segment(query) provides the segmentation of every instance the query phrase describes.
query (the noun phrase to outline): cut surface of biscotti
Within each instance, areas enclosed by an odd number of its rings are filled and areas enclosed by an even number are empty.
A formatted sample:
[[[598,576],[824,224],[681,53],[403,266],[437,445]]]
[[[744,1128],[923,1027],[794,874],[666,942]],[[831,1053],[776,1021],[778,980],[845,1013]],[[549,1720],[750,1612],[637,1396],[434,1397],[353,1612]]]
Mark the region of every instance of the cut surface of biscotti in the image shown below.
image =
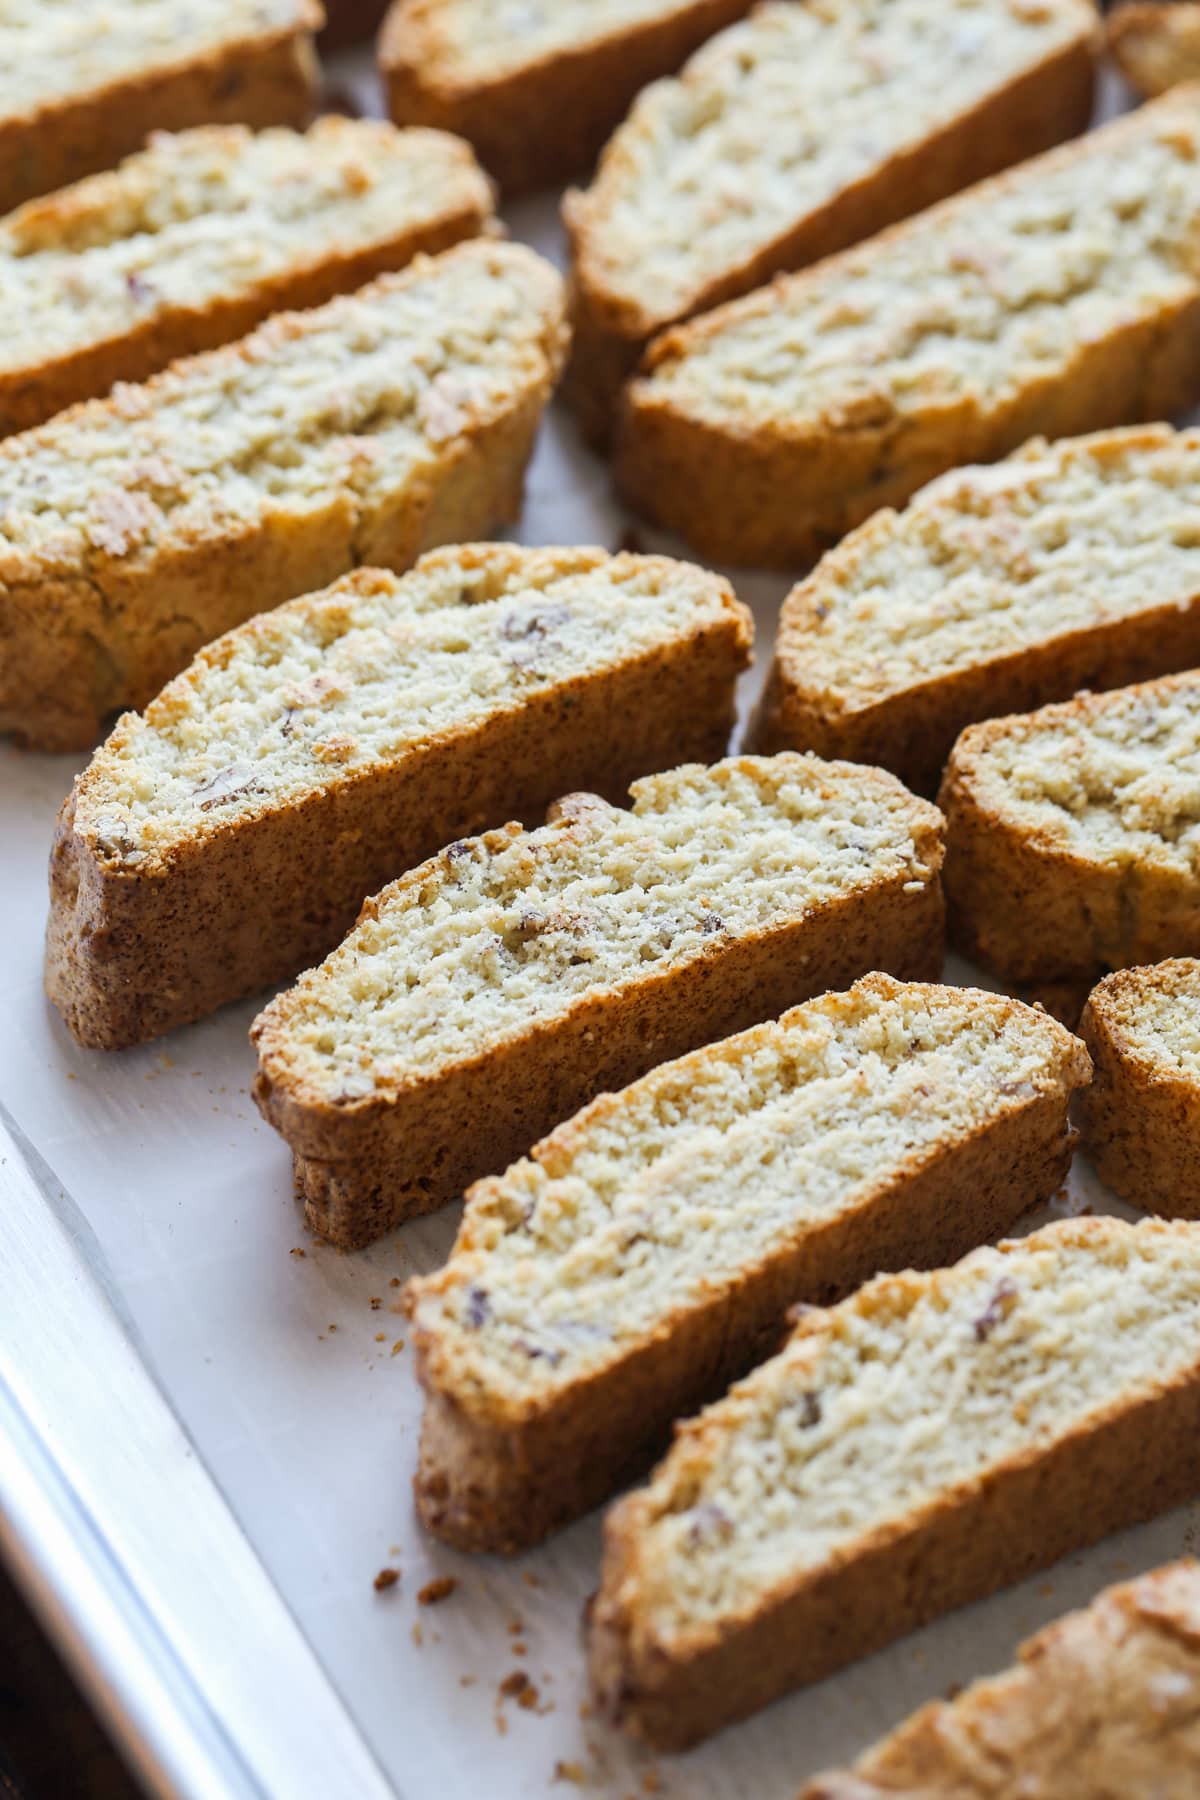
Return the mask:
[[[1194,0],[1131,0],[1114,8],[1106,20],[1108,45],[1121,70],[1136,89],[1145,96],[1156,96],[1183,82],[1200,80],[1200,5]]]
[[[390,114],[398,122],[439,126],[467,137],[507,192],[545,185],[585,169],[642,85],[675,69],[704,39],[746,13],[752,0],[394,0],[378,43]]]
[[[1112,1531],[1184,1500],[1200,1483],[1200,1226],[1106,1219],[1059,1221],[1023,1239],[976,1251],[949,1270],[881,1276],[833,1309],[805,1313],[785,1350],[684,1427],[647,1486],[618,1503],[608,1517],[601,1587],[591,1615],[591,1669],[600,1700],[627,1728],[661,1748],[682,1747],[950,1609],[1003,1586]]]
[[[566,346],[562,281],[549,265],[524,247],[475,240],[304,313],[278,315],[235,344],[178,363],[140,386],[127,385],[0,444],[0,726],[35,748],[72,748],[91,742],[111,709],[144,704],[203,644],[245,618],[365,564],[404,569],[427,547],[482,536],[518,511],[526,461]]]
[[[346,1246],[365,1242],[401,1219],[459,1196],[470,1181],[505,1166],[598,1092],[625,1085],[657,1064],[879,967],[902,976],[936,975],[941,955],[940,815],[883,772],[789,755],[686,766],[633,783],[628,811],[588,794],[569,795],[532,833],[515,826],[454,844],[371,899],[344,944],[265,1009],[251,1033],[259,1052],[257,1103],[294,1150],[297,1184],[314,1230]]]
[[[607,146],[590,189],[569,194],[563,206],[573,250],[573,352],[566,388],[592,435],[602,435],[622,381],[654,332],[758,286],[777,272],[811,263],[985,176],[1081,131],[1090,119],[1096,15],[1090,0],[950,0],[828,0],[817,6],[773,0],[702,48],[679,75],[646,89]]]
[[[1200,663],[1200,434],[1155,424],[1052,443],[1035,440],[999,464],[956,470],[925,487],[902,512],[880,511],[827,554],[784,603],[755,747],[807,749],[887,766],[920,791],[933,791],[959,731],[981,719],[1069,698],[1082,688],[1108,688]]]
[[[1016,1667],[990,1679],[977,1681],[951,1700],[931,1702],[862,1756],[850,1770],[822,1775],[804,1787],[798,1800],[1017,1800],[1134,1800],[1194,1800],[1200,1760],[1200,1565],[1188,1557],[1105,1590],[1087,1607],[1057,1620],[1020,1646]]]
[[[1102,1179],[1129,1203],[1169,1217],[1200,1218],[1200,961],[1184,957],[1113,973],[1092,990],[1079,1026],[1095,1058],[1095,1080],[1081,1100],[1080,1117],[1090,1155]]]
[[[1192,86],[956,196],[854,248],[657,337],[626,397],[618,447],[618,482],[632,506],[687,535],[718,561],[793,564],[811,559],[881,506],[899,504],[933,476],[961,463],[996,460],[1039,431],[1053,437],[1180,414],[1200,394],[1200,87]]]
[[[446,135],[330,115],[303,134],[277,128],[255,134],[240,126],[203,127],[177,134],[161,133],[120,167],[23,207],[0,224],[0,301],[7,324],[0,347],[0,435],[36,425],[74,401],[108,391],[117,379],[140,379],[180,356],[230,341],[282,307],[315,304],[408,262],[419,251],[435,252],[484,230],[491,216],[491,187],[465,144]]]
[[[305,123],[313,107],[317,69],[311,36],[324,17],[316,0],[153,0],[7,0],[0,14],[0,212],[114,163],[140,147],[152,129],[178,130],[207,122],[298,125]]]
[[[1015,981],[1063,981],[1200,950],[1200,670],[972,726],[957,740],[939,794],[948,824],[946,884],[955,933],[981,961]]]
[[[665,558],[478,544],[430,553],[405,577],[368,569],[244,624],[209,647],[139,715],[126,714],[80,778],[60,817],[52,861],[47,977],[50,993],[80,1041],[107,1049],[139,1041],[285,977],[326,955],[352,926],[363,898],[460,835],[513,817],[538,818],[568,778],[620,799],[634,775],[725,750],[732,722],[736,677],[749,658],[751,619],[722,578]]]
[[[416,1496],[426,1526],[461,1549],[522,1549],[610,1493],[637,1458],[658,1448],[674,1420],[714,1397],[781,1338],[789,1305],[836,1300],[882,1269],[940,1265],[1009,1228],[1024,1210],[1056,1192],[1070,1163],[1069,1099],[1090,1073],[1081,1044],[1042,1012],[1000,996],[868,975],[847,993],[825,994],[768,1023],[656,1069],[620,1094],[601,1097],[504,1174],[475,1185],[449,1263],[406,1290],[426,1407]]]

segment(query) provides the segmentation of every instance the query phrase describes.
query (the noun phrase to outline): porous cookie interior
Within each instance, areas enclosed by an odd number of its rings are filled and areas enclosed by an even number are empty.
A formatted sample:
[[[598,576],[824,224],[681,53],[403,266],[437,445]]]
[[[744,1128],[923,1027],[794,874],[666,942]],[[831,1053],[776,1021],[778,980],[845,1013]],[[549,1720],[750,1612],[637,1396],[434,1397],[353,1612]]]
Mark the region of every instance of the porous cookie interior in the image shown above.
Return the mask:
[[[1108,1026],[1116,1029],[1121,1057],[1133,1056],[1160,1071],[1164,1068],[1200,1084],[1200,960],[1179,957],[1151,967],[1127,971],[1106,981],[1091,1001]]]

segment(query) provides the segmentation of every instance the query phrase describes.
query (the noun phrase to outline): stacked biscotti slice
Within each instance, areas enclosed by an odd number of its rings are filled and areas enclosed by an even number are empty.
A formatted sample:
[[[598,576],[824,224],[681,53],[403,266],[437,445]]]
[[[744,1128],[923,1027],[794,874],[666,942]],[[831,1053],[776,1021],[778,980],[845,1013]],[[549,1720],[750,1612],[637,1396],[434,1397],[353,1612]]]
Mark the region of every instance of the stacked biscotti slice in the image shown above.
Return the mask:
[[[626,396],[617,450],[618,483],[631,504],[722,562],[804,564],[881,506],[900,503],[931,477],[965,461],[994,461],[1038,431],[1051,437],[1179,414],[1200,394],[1200,87],[1192,86],[955,197],[871,240],[657,337]]]
[[[603,1498],[667,1437],[672,1421],[697,1409],[780,1342],[789,1305],[835,1301],[880,1270],[942,1264],[1009,1228],[1027,1207],[1051,1196],[1070,1166],[1069,1098],[1090,1073],[1083,1047],[1043,1012],[978,990],[901,983],[874,973],[845,993],[827,994],[760,1026],[658,1068],[618,1095],[604,1095],[503,1174],[474,1186],[450,1261],[406,1290],[420,1377],[427,1391],[416,1491],[423,1522],[458,1548],[511,1551],[525,1547]]]
[[[52,861],[46,983],[78,1039],[108,1049],[140,1041],[287,976],[324,956],[352,926],[363,897],[466,831],[539,816],[566,781],[620,798],[634,775],[724,751],[732,724],[735,678],[749,659],[750,617],[721,578],[662,558],[481,544],[431,553],[406,577],[369,569],[257,618],[215,642],[140,715],[126,715],[76,783],[59,821]]]
[[[305,124],[313,108],[317,69],[311,36],[324,16],[317,0],[210,0],[199,6],[188,0],[7,0],[0,18],[0,212],[113,164],[140,147],[153,129],[178,130],[205,123],[243,123],[253,126]]]
[[[773,661],[753,741],[759,749],[796,748],[883,765],[920,791],[934,792],[958,732],[979,720],[1190,667],[1200,659],[1200,433],[1155,424],[1051,443],[1036,440],[997,465],[954,470],[920,491],[903,511],[881,510],[828,553],[783,603]]]
[[[149,146],[114,170],[27,205],[0,223],[0,304],[6,324],[0,347],[0,435],[34,426],[69,404],[107,391],[116,380],[143,379],[174,358],[228,342],[283,307],[313,305],[409,262],[418,251],[435,252],[486,229],[491,218],[491,187],[464,143],[442,134],[327,116],[305,133],[226,126],[155,136]]]
[[[390,114],[397,123],[438,126],[466,137],[508,193],[549,184],[585,170],[640,88],[656,77],[674,71],[704,39],[747,12],[753,0],[554,0],[549,4],[510,6],[491,0],[394,0],[378,43]]]
[[[1200,960],[1184,957],[1112,973],[1093,990],[1083,1012],[1079,1030],[1094,1058],[1094,1080],[1082,1098],[1080,1120],[1089,1153],[1101,1178],[1130,1203],[1165,1216],[1200,1218]]]
[[[802,1683],[816,1680],[945,1611],[1007,1584],[1112,1531],[1178,1504],[1200,1488],[1200,1225],[1105,1218],[1057,1222],[1022,1240],[978,1250],[947,1271],[881,1276],[835,1308],[804,1312],[787,1347],[682,1430],[647,1486],[618,1503],[608,1517],[602,1579],[591,1614],[591,1667],[598,1698],[628,1729],[659,1748],[684,1748]]]
[[[1200,672],[1194,671],[973,726],[962,734],[947,765],[939,800],[947,820],[946,886],[953,930],[968,952],[1009,980],[1019,982],[1094,981],[1109,970],[1200,951]]]
[[[1107,25],[1108,46],[1122,71],[1137,90],[1145,96],[1157,96],[1175,85],[1200,79],[1200,4],[1195,0],[1125,0],[1109,14]]]
[[[1155,1796],[1157,1800],[1193,1800],[1200,1765],[1200,1719],[1195,1698],[1200,1685],[1200,1567],[1190,1557],[1103,1591],[1089,1607],[1063,1617],[1021,1645],[1015,1668],[973,1684],[954,1699],[929,1703],[843,1772],[826,1773],[805,1786],[798,1800],[1051,1800],[1113,1800],[1117,1796]]]
[[[519,509],[526,461],[565,350],[564,297],[557,272],[524,247],[482,241],[465,243],[307,313],[278,315],[233,345],[180,362],[141,386],[125,386],[0,444],[0,726],[36,748],[74,748],[92,743],[112,709],[145,703],[205,642],[249,616],[363,564],[402,569],[434,544],[481,537]]]
[[[290,1144],[309,1223],[319,1234],[347,1247],[364,1243],[401,1220],[455,1198],[475,1178],[501,1169],[599,1091],[624,1085],[659,1063],[876,968],[915,978],[936,975],[941,958],[940,815],[882,771],[787,755],[684,767],[634,782],[628,811],[588,794],[569,795],[532,833],[515,826],[456,843],[367,902],[356,927],[333,954],[273,1002],[255,1023],[258,1106]]]
[[[859,240],[959,189],[1083,130],[1091,115],[1096,14],[1090,0],[1056,0],[1034,7],[1015,0],[840,0],[815,7],[773,0],[702,48],[677,78],[645,90],[608,145],[590,189],[567,194],[563,207],[573,254],[573,349],[565,387],[591,438],[606,436],[619,388],[653,333]]]

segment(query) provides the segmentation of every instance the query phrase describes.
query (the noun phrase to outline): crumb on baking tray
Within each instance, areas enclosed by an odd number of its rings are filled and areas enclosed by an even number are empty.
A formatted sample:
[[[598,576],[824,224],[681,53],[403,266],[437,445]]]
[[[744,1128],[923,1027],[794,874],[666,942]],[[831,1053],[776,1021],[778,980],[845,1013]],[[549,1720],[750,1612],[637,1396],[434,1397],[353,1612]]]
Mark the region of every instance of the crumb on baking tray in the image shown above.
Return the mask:
[[[382,1567],[374,1577],[373,1585],[376,1592],[382,1592],[395,1587],[400,1580],[400,1571],[393,1567]]]
[[[457,1578],[450,1576],[440,1576],[426,1583],[417,1594],[418,1603],[423,1606],[439,1604],[447,1599],[454,1593],[458,1586]]]

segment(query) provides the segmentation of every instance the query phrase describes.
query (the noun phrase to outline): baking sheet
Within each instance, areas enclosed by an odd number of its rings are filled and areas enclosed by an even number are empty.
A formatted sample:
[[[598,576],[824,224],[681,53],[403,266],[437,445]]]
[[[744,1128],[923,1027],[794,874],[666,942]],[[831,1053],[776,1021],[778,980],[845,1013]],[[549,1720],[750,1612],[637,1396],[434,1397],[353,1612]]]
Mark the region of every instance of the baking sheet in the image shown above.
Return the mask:
[[[459,1557],[420,1535],[409,1497],[421,1407],[397,1296],[404,1278],[444,1260],[458,1219],[457,1206],[350,1257],[308,1240],[291,1197],[289,1159],[282,1141],[260,1121],[247,1094],[253,1065],[245,1033],[261,1002],[252,1000],[141,1050],[108,1057],[76,1048],[41,992],[46,857],[55,813],[79,762],[19,754],[6,745],[0,752],[0,1100],[85,1223],[73,1233],[126,1317],[150,1368],[400,1794],[449,1800],[485,1793],[501,1800],[581,1789],[614,1800],[633,1793],[783,1800],[815,1769],[850,1758],[919,1702],[1008,1662],[1019,1639],[1106,1584],[1193,1547],[1200,1538],[1198,1506],[1111,1540],[1002,1595],[959,1613],[770,1710],[684,1758],[656,1758],[631,1747],[587,1715],[580,1615],[598,1574],[599,1515],[584,1520],[540,1550],[514,1562]],[[519,541],[617,543],[629,522],[612,503],[605,468],[578,444],[568,418],[555,407],[538,444]],[[785,578],[733,573],[736,589],[755,609],[759,660],[743,684],[744,709],[761,683]],[[538,200],[509,211],[512,232],[562,260],[553,203]],[[1062,1207],[1115,1210],[1079,1159]],[[505,1676],[521,1668],[538,1691],[534,1708],[499,1692]],[[459,1583],[443,1604],[421,1607],[417,1591],[445,1574]],[[239,1628],[269,1662],[270,1624],[252,1615]],[[72,1333],[69,1297],[47,1292],[45,1303]],[[400,1583],[376,1593],[372,1578],[385,1566],[401,1571]],[[649,548],[680,549],[663,534],[640,532]]]

